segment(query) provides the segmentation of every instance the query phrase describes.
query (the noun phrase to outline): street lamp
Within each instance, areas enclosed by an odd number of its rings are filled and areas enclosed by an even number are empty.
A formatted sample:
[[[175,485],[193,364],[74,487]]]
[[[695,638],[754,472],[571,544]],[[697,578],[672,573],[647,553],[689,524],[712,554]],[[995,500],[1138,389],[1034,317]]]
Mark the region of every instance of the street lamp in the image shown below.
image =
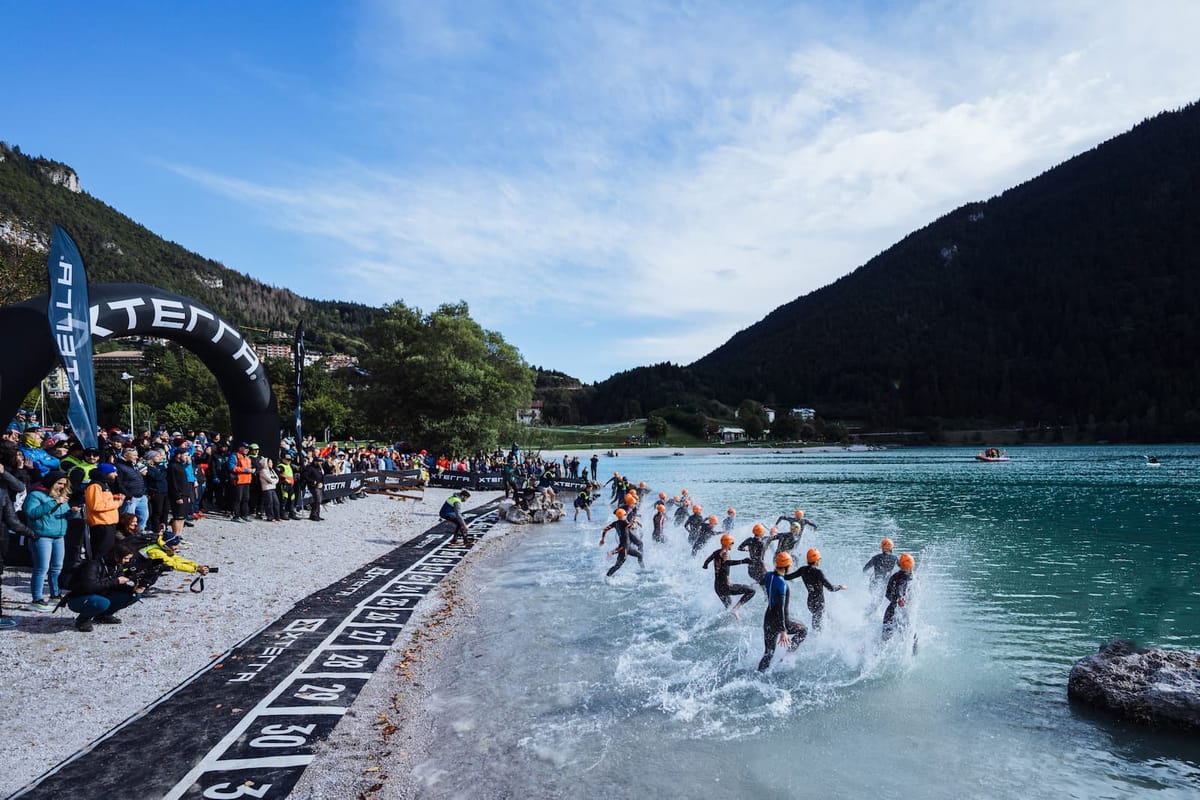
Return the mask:
[[[127,372],[122,372],[120,379],[129,382],[129,434],[131,438],[135,435],[134,424],[134,380],[135,376]]]

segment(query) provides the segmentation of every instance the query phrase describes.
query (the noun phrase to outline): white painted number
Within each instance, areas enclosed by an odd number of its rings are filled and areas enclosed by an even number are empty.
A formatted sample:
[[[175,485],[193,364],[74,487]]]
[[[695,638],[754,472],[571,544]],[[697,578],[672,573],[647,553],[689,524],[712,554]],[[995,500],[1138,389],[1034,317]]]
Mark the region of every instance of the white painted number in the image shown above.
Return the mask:
[[[307,742],[307,737],[312,734],[316,726],[315,724],[298,726],[268,725],[261,729],[261,735],[250,741],[249,746],[256,748],[281,748],[301,746]],[[290,735],[300,733],[305,735]]]
[[[238,785],[232,790],[227,789],[234,784],[224,782],[209,787],[203,793],[203,797],[209,800],[233,800],[246,797],[263,798],[272,785],[268,783],[256,787],[245,784]]]
[[[352,669],[362,667],[369,657],[365,655],[355,655],[339,653],[331,653],[327,659],[323,662],[323,666],[331,668],[337,668]]]
[[[322,702],[337,700],[346,687],[340,684],[334,684],[329,687],[323,687],[305,684],[293,695],[298,699]]]

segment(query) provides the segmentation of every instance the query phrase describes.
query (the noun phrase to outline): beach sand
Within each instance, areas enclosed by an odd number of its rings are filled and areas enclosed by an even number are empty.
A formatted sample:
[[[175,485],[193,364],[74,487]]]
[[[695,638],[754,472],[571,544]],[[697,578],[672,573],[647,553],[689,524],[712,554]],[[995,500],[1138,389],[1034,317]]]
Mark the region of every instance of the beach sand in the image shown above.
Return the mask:
[[[0,796],[6,796],[83,748],[208,665],[223,652],[286,613],[298,601],[439,523],[437,512],[451,490],[429,488],[421,501],[394,501],[378,496],[326,506],[325,521],[235,524],[212,516],[184,531],[190,546],[180,551],[183,556],[220,569],[220,574],[208,577],[203,594],[187,591],[193,575],[169,573],[137,604],[121,612],[122,625],[97,626],[92,633],[76,632],[68,608],[53,614],[24,610],[29,601],[28,570],[10,569],[3,575],[4,613],[18,621],[18,625],[0,632],[0,671],[4,713],[0,723]],[[479,492],[472,496],[470,507],[483,505],[499,495]],[[422,603],[423,615],[432,602]]]

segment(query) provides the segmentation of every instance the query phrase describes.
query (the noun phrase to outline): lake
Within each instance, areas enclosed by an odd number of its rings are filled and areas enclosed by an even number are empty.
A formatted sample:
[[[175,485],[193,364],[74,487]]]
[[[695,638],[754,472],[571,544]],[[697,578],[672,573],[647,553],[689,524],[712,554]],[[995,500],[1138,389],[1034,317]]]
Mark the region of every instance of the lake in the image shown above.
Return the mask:
[[[1072,707],[1065,694],[1070,665],[1116,635],[1150,646],[1200,649],[1200,446],[1158,447],[1159,468],[1147,466],[1144,447],[1010,447],[1008,463],[976,463],[973,448],[909,448],[862,452],[778,454],[747,450],[725,455],[605,458],[600,479],[616,470],[673,496],[686,486],[709,515],[737,508],[737,542],[750,535],[750,528],[801,508],[820,530],[806,530],[797,552],[818,546],[826,576],[850,589],[827,596],[826,627],[761,675],[763,593],[750,600],[738,622],[722,609],[700,557],[690,557],[684,531],[668,522],[666,546],[646,540],[646,569],[631,561],[606,581],[607,549],[597,546],[599,528],[612,518],[607,491],[594,507],[594,520],[522,528],[520,546],[480,567],[480,611],[453,643],[430,700],[438,722],[434,755],[414,774],[424,796],[623,797],[965,797],[1196,797],[1200,781],[1200,746],[1194,738],[1153,733]],[[861,570],[885,535],[916,558],[908,634],[880,642],[881,606]],[[808,624],[803,585],[794,581],[791,616]],[[748,583],[744,566],[735,566],[731,579]]]

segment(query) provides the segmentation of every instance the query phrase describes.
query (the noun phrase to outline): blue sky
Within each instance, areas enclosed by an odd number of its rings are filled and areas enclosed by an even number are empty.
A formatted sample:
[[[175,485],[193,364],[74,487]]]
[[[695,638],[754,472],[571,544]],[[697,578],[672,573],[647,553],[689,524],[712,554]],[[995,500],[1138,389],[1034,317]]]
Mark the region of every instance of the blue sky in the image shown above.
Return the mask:
[[[85,190],[166,238],[264,281],[308,296],[381,304],[400,300],[424,310],[465,299],[475,318],[516,345],[529,362],[593,381],[635,366],[665,361],[689,364],[782,304],[847,274],[910,232],[965,202],[986,199],[1160,112],[1200,99],[1200,2],[990,2],[662,3],[374,2],[57,2],[4,4],[5,43],[0,54],[5,83],[0,139],[74,166]]]

